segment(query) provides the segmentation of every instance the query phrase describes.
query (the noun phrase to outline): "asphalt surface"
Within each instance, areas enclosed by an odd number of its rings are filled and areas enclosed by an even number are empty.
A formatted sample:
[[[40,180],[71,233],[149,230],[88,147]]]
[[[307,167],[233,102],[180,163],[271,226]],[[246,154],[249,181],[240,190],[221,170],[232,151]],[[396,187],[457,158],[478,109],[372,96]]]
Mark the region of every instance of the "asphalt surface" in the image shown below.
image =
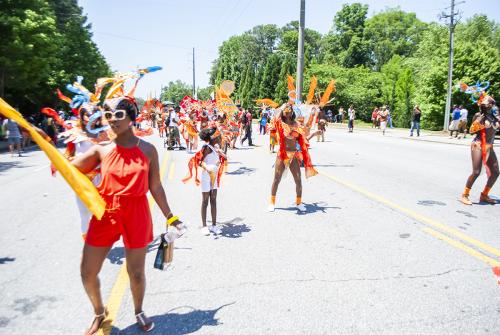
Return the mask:
[[[218,220],[223,232],[221,236],[204,236],[199,232],[201,192],[193,183],[182,184],[189,155],[185,152],[166,152],[159,137],[146,138],[157,145],[165,170],[163,181],[172,209],[189,224],[189,232],[177,241],[173,267],[164,272],[153,269],[155,245],[151,245],[147,260],[147,288],[144,310],[156,323],[155,334],[500,334],[500,286],[492,271],[492,262],[500,262],[500,203],[494,206],[476,203],[486,179],[484,172],[478,179],[470,195],[475,205],[466,207],[457,201],[471,168],[468,147],[405,138],[366,131],[349,134],[343,129],[329,128],[325,143],[311,142],[311,156],[321,174],[304,182],[304,196],[307,212],[301,215],[293,208],[294,184],[290,173],[283,179],[278,192],[276,212],[267,212],[275,156],[268,153],[268,137],[254,134],[256,146],[230,151],[228,170],[218,197]],[[0,154],[0,334],[82,334],[92,319],[92,310],[81,285],[79,271],[82,244],[77,210],[72,192],[61,177],[51,177],[48,161],[41,152],[34,150],[19,158]],[[103,299],[117,309],[116,317],[106,334],[138,334],[129,289],[110,297],[111,292],[121,292],[117,287],[127,284],[119,274],[124,262],[123,244],[118,243],[111,251],[101,273]],[[159,209],[154,207],[155,233],[160,234],[164,228]],[[498,182],[490,193],[500,198],[500,187]]]

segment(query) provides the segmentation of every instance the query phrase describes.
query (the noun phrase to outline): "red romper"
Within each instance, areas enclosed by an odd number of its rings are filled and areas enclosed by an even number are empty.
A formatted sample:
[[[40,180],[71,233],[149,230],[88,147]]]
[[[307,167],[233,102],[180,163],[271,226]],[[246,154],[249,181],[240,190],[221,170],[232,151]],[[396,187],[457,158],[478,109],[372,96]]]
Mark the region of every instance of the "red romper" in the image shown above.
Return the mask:
[[[148,179],[149,175],[149,160],[138,146],[127,148],[116,145],[101,161],[101,182],[97,187],[100,194],[106,202],[106,212],[100,221],[94,215],[90,222],[86,240],[86,244],[97,247],[110,247],[122,236],[125,248],[144,248],[153,240],[153,231],[151,214],[146,194],[149,189]]]

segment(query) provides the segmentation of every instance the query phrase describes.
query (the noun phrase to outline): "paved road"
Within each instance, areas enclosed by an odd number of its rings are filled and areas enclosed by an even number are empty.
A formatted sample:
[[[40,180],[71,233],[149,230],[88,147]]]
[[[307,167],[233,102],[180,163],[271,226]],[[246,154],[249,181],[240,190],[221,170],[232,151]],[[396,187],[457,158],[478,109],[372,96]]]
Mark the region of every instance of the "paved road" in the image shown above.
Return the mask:
[[[321,174],[304,183],[304,201],[309,212],[300,215],[292,208],[294,184],[290,174],[284,179],[278,192],[276,213],[266,212],[275,156],[267,153],[267,137],[253,135],[259,146],[230,152],[230,165],[219,195],[219,220],[224,232],[219,238],[202,236],[198,231],[201,194],[194,185],[181,183],[189,156],[184,152],[165,152],[158,138],[150,138],[159,148],[164,168],[164,183],[172,208],[190,224],[190,232],[176,243],[175,266],[164,273],[153,269],[154,245],[148,255],[146,311],[157,323],[155,334],[500,334],[500,287],[490,268],[500,261],[500,207],[478,204],[466,208],[456,200],[470,171],[468,147],[402,139],[371,132],[348,133],[340,129],[330,129],[325,143],[312,142],[311,156]],[[72,193],[60,177],[51,178],[46,158],[36,150],[19,159],[0,154],[0,213],[0,334],[81,334],[90,322],[92,313],[80,283],[79,264],[82,244],[79,234],[78,216]],[[137,334],[127,279],[123,272],[123,246],[117,244],[105,263],[101,278],[104,298],[116,315],[106,334]],[[471,193],[475,202],[486,178],[482,174]],[[163,230],[159,209],[155,206],[156,234]],[[492,195],[500,196],[499,184],[492,189]]]

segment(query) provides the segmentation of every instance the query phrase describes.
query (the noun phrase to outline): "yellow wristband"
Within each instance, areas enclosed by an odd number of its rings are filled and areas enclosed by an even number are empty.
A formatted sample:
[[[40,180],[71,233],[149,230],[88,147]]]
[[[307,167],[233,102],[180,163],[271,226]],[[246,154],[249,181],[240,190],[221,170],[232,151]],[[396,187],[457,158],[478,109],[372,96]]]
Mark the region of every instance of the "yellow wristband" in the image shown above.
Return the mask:
[[[179,220],[179,217],[177,216],[173,216],[167,220],[167,226],[170,225],[172,225],[174,222]]]

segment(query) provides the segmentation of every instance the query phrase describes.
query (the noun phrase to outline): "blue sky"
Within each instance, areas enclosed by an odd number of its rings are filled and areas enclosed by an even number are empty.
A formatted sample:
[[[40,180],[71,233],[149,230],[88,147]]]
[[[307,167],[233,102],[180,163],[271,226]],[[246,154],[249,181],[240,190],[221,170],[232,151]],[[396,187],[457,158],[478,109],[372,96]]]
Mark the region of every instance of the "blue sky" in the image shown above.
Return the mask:
[[[197,86],[202,87],[208,85],[209,73],[212,62],[217,56],[217,51],[222,42],[233,35],[242,33],[259,24],[275,24],[281,27],[288,22],[298,19],[300,0],[294,0],[160,0],[108,0],[104,1],[90,0],[78,0],[92,26],[93,38],[113,69],[119,71],[130,71],[140,67],[158,65],[163,67],[162,71],[150,74],[144,78],[137,90],[136,96],[159,95],[161,86],[178,79],[188,83],[192,83],[192,48],[196,47],[196,70]],[[426,22],[438,21],[438,15],[450,5],[449,0],[362,0],[358,1],[306,0],[306,27],[316,30],[324,35],[331,29],[333,17],[344,3],[361,2],[369,5],[369,17],[389,7],[398,7],[409,12],[415,12],[418,18]],[[478,13],[486,13],[490,18],[500,23],[500,0],[469,0],[458,6],[464,20]]]

